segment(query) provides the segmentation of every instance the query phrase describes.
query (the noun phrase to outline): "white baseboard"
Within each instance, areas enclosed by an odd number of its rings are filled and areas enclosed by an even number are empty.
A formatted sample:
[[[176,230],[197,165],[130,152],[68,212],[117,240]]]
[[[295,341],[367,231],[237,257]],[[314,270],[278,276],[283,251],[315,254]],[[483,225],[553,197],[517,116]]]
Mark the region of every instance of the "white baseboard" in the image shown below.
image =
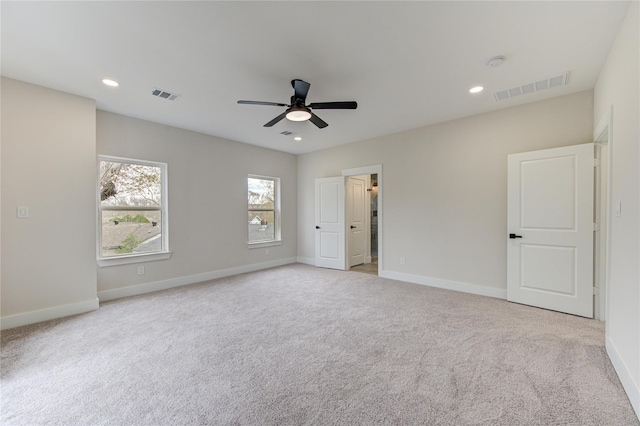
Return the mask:
[[[461,282],[447,280],[415,275],[392,271],[384,270],[379,273],[380,277],[429,286],[479,295],[492,297],[502,299],[506,299],[506,289],[497,288]]]
[[[297,262],[313,266],[315,266],[315,258],[299,257],[297,257]]]
[[[182,286],[211,280],[244,273],[295,263],[297,259],[292,257],[282,259],[220,270],[204,273],[147,283],[137,285],[98,292],[98,297],[101,302],[131,296]]]
[[[625,391],[638,418],[640,421],[640,386],[635,381],[619,352],[615,344],[607,336],[606,341],[606,351]]]
[[[0,329],[5,330],[17,327],[69,316],[88,312],[99,309],[99,300],[96,298],[80,302],[33,311],[23,313],[0,318]]]

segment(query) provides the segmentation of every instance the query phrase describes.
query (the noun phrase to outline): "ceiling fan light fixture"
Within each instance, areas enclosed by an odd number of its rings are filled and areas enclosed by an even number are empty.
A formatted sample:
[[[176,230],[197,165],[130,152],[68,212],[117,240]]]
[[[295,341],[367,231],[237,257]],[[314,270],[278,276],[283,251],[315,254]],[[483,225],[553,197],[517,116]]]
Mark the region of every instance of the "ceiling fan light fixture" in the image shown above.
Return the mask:
[[[311,118],[311,114],[308,110],[300,108],[291,108],[286,114],[286,118],[291,121],[305,121],[310,119]]]

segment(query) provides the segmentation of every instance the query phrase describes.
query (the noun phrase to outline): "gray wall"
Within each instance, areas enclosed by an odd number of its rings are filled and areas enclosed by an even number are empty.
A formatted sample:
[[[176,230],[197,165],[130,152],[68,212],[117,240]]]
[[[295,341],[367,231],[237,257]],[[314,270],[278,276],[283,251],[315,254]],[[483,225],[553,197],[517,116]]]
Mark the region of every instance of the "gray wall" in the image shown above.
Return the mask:
[[[596,124],[609,114],[609,110],[613,106],[613,139],[611,143],[612,157],[612,200],[614,204],[623,203],[620,217],[613,216],[611,220],[611,258],[607,310],[607,350],[636,412],[640,416],[640,272],[639,268],[640,250],[640,106],[639,2],[633,2],[605,63],[594,90],[594,113]]]
[[[6,78],[1,79],[2,108],[1,113],[2,158],[1,163],[2,201],[1,240],[2,252],[1,261],[2,327],[5,328],[81,312],[97,308],[96,289],[95,233],[96,225],[96,162],[95,101]],[[31,210],[29,219],[16,219],[17,206],[27,206]],[[24,315],[34,311],[39,312],[34,316]]]
[[[249,265],[293,261],[296,256],[296,229],[297,225],[296,198],[296,159],[294,155],[266,149],[98,110],[97,115],[97,154],[168,163],[169,189],[169,231],[170,249],[173,253],[170,259],[147,263],[102,267],[98,269],[98,289],[101,300],[130,293],[109,291],[135,286],[145,290],[187,282],[191,276],[194,280],[216,276],[216,271],[227,270],[241,271]],[[282,246],[269,247],[268,257],[265,249],[247,249],[247,177],[248,173],[281,178],[282,222]],[[137,268],[140,264],[145,266],[145,275],[137,275]]]
[[[340,175],[343,169],[382,164],[383,178],[381,189],[383,204],[383,275],[410,281],[447,286],[452,283],[468,291],[497,296],[506,292],[507,196],[507,154],[591,142],[593,125],[593,92],[586,91],[575,94],[448,122],[299,156],[298,164],[298,256],[305,262],[314,257],[314,179]],[[398,261],[402,256],[407,260],[404,266]]]
[[[87,311],[98,308],[98,297],[106,299],[160,289],[295,261],[297,250],[296,156],[96,110],[96,101],[2,77],[2,217],[1,306],[2,328],[8,328]],[[168,164],[169,187],[170,245],[172,256],[169,260],[96,268],[96,178],[97,154],[164,162]],[[282,222],[282,244],[268,248],[252,249],[247,248],[247,215],[246,180],[248,174],[281,177]],[[16,219],[17,206],[29,206],[31,215],[30,219]],[[145,265],[145,275],[136,274],[139,265]]]

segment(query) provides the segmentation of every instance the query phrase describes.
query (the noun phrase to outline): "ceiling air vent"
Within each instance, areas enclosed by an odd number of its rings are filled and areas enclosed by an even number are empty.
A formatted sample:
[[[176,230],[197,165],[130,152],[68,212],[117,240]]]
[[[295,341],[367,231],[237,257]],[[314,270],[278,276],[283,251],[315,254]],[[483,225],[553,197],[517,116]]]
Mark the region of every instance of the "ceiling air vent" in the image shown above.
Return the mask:
[[[543,90],[568,84],[568,80],[569,72],[565,72],[565,73],[555,76],[539,80],[515,87],[494,92],[495,101],[500,101]]]
[[[179,96],[181,95],[171,93],[157,88],[152,89],[152,95],[160,98],[167,99],[171,101],[174,101],[181,97]]]

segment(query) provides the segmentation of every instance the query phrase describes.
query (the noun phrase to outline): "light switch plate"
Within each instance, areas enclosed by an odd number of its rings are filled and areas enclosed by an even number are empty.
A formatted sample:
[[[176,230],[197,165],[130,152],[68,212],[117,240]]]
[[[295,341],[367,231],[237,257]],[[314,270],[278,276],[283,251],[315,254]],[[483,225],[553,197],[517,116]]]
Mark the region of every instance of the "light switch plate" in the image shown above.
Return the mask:
[[[28,218],[29,216],[29,207],[23,206],[18,206],[17,209],[17,218]]]

